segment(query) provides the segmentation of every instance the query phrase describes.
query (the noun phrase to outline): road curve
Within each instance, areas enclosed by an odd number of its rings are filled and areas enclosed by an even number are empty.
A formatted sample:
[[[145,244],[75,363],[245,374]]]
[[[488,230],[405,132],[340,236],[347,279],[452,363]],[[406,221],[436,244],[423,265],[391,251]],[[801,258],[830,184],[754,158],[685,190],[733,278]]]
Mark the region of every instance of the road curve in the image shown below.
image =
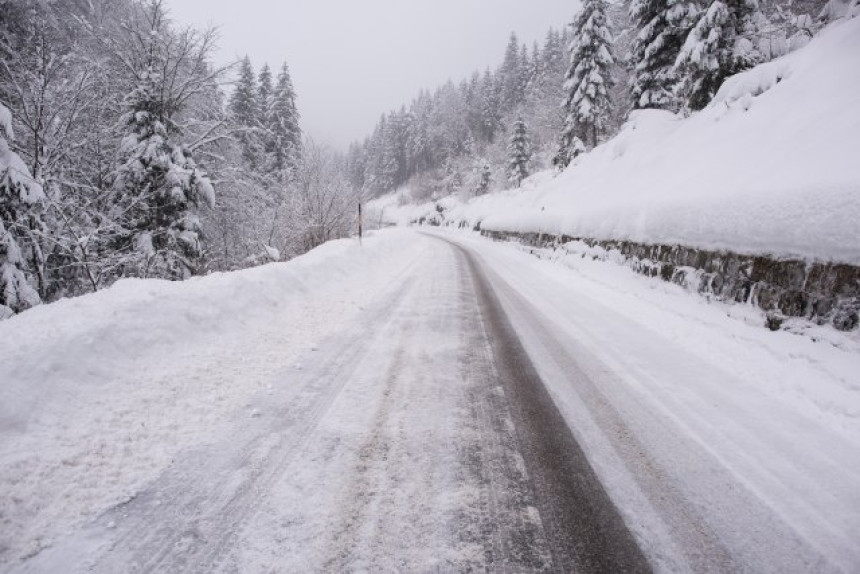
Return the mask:
[[[538,376],[479,260],[465,248],[434,238],[416,238],[428,244],[424,255],[391,281],[391,288],[354,323],[326,340],[212,434],[211,441],[184,453],[153,483],[91,524],[12,569],[16,572],[352,572],[356,571],[409,572],[648,572],[650,567]]]
[[[650,572],[648,563],[609,497],[536,371],[477,258],[460,244],[450,243],[466,261],[474,286],[484,326],[487,330],[499,379],[509,394],[520,450],[525,460],[549,542],[556,570],[569,572]]]

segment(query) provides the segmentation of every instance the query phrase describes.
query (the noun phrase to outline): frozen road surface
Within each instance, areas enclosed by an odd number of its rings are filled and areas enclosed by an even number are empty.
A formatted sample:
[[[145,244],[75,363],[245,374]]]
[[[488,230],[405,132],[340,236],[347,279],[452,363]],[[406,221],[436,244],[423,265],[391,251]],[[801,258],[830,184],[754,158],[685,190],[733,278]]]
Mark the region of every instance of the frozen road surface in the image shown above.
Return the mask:
[[[138,370],[136,385],[193,376],[201,390],[184,409],[217,401],[222,388],[263,372],[268,381],[200,427],[206,431],[173,448],[169,431],[124,454],[130,461],[160,447],[171,453],[162,460],[153,455],[149,477],[104,508],[67,518],[62,497],[32,508],[53,520],[23,518],[25,502],[4,504],[0,523],[16,531],[0,540],[0,570],[27,572],[860,572],[860,450],[856,348],[787,333],[773,334],[702,299],[602,262],[574,269],[468,236],[396,231],[349,249],[391,249],[386,263],[368,259],[366,287],[330,284],[326,296],[334,302],[339,288],[363,298],[353,311],[326,315],[326,300],[313,304],[311,294],[296,316],[277,312],[249,320],[234,343],[246,365],[232,370],[199,358],[193,368],[171,376]],[[270,333],[303,330],[315,312],[314,343],[298,352]],[[33,480],[60,481],[47,461]],[[30,461],[6,444],[2,460]],[[69,505],[77,504],[75,485],[63,484]],[[40,496],[37,484],[15,496]],[[31,428],[52,424],[46,417],[30,422]],[[102,479],[98,492],[111,488],[111,480]],[[119,468],[112,481],[127,480]]]

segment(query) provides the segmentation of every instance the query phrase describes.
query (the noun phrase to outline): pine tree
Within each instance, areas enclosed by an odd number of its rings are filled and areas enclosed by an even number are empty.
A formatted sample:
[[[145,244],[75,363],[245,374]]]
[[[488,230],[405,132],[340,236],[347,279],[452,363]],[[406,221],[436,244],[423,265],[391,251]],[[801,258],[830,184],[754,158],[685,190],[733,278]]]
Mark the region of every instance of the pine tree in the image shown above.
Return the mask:
[[[501,114],[500,90],[498,81],[487,68],[482,81],[481,88],[483,137],[484,141],[491,143],[495,142],[495,136],[502,126]]]
[[[525,99],[525,97],[534,78],[534,70],[527,45],[523,44],[520,50],[520,60],[519,67],[520,85],[518,90],[519,102],[517,103],[522,103]]]
[[[570,66],[566,76],[565,88],[567,96],[563,106],[566,112],[565,129],[561,145],[570,145],[575,137],[592,138],[592,145],[597,146],[599,136],[605,129],[610,116],[611,106],[609,90],[613,83],[611,76],[611,67],[614,62],[611,52],[612,37],[607,24],[605,0],[585,0],[582,9],[577,15],[572,25],[574,37],[571,47]]]
[[[115,175],[114,220],[118,227],[115,240],[117,250],[127,254],[118,275],[185,279],[199,270],[203,253],[200,222],[191,209],[203,202],[214,204],[214,193],[210,182],[203,172],[195,166],[189,150],[171,143],[167,127],[172,124],[170,104],[163,99],[162,77],[154,70],[163,68],[154,61],[141,76],[139,84],[125,99],[124,127],[128,131],[121,145],[121,160]]]
[[[637,32],[631,48],[631,59],[634,69],[631,81],[631,93],[635,109],[654,108],[673,110],[677,107],[677,99],[674,93],[677,81],[675,70],[675,63],[682,46],[699,12],[697,4],[688,0],[633,0],[630,10],[630,15]]]
[[[548,33],[543,51],[544,59],[544,68],[551,70],[558,70],[565,62],[565,58],[566,46],[563,45],[563,41],[558,31],[552,28]]]
[[[28,265],[28,252],[35,256],[39,251],[39,246],[32,234],[33,230],[41,230],[41,212],[45,196],[40,184],[33,179],[21,158],[9,148],[14,136],[10,111],[0,103],[0,320],[40,304],[39,294],[30,283],[27,276],[32,274]],[[21,249],[22,242],[27,249]]]
[[[240,65],[239,77],[234,92],[230,95],[229,108],[235,121],[240,125],[250,127],[257,125],[260,117],[260,107],[258,101],[258,91],[255,87],[255,81],[253,68],[250,59],[246,56],[242,61]]]
[[[512,110],[522,102],[523,98],[525,82],[523,73],[521,48],[516,34],[512,33],[509,40],[502,65],[499,72],[501,87],[501,99],[500,103],[503,111],[508,111]]]
[[[475,195],[478,196],[488,193],[492,180],[492,171],[489,161],[485,158],[481,158],[476,161],[474,168],[475,178]]]
[[[365,184],[368,192],[373,196],[377,196],[392,190],[396,186],[397,164],[397,154],[389,125],[389,116],[383,115],[376,127],[374,132],[369,141],[366,165]]]
[[[250,59],[246,56],[241,62],[239,75],[234,92],[231,95],[229,102],[229,109],[236,125],[241,131],[238,138],[242,148],[242,156],[252,170],[257,169],[263,163],[264,145],[261,137],[260,122],[262,106],[259,101],[259,90],[256,84],[253,68]]]
[[[407,127],[406,142],[406,153],[409,177],[425,169],[429,166],[428,139],[427,132],[428,130],[426,108],[422,105],[418,105],[421,100],[415,104],[416,112],[410,114],[411,117]]]
[[[257,120],[258,124],[268,129],[271,124],[270,120],[273,94],[272,77],[271,71],[267,63],[263,65],[258,77],[257,110],[258,115]]]
[[[379,193],[385,193],[394,189],[397,185],[398,163],[397,157],[398,155],[396,142],[398,130],[393,113],[384,121],[381,138],[382,145],[381,146],[378,167],[376,178],[376,182]]]
[[[359,190],[363,188],[365,184],[366,152],[366,147],[355,142],[351,144],[347,153],[346,164],[346,172],[351,185],[354,189]]]
[[[258,145],[260,170],[263,176],[268,177],[277,171],[275,152],[275,141],[272,108],[273,100],[272,74],[268,64],[264,64],[259,73],[257,83],[257,117],[255,123],[257,127],[256,138]]]
[[[687,106],[694,110],[702,109],[710,102],[724,80],[732,75],[754,66],[761,59],[750,38],[754,31],[754,21],[758,8],[755,0],[714,0],[703,13],[689,34],[676,60],[676,69],[683,80],[679,91],[683,94]]]
[[[408,176],[407,171],[407,148],[409,129],[409,115],[403,106],[399,112],[391,113],[389,117],[388,127],[389,129],[389,137],[396,167],[394,178],[394,188],[405,182]]]
[[[536,40],[533,44],[528,66],[529,71],[528,94],[531,98],[537,95],[543,86],[544,75],[546,71],[544,67],[543,56]]]
[[[276,169],[280,171],[294,169],[298,166],[302,153],[302,133],[299,123],[300,116],[295,101],[296,97],[289,72],[288,66],[285,62],[280,70],[274,90],[271,111],[271,124],[274,137],[274,149]]]
[[[513,183],[515,187],[519,187],[524,179],[529,176],[529,167],[532,153],[526,125],[522,118],[518,118],[514,125],[508,148],[509,166],[508,172],[509,180]]]

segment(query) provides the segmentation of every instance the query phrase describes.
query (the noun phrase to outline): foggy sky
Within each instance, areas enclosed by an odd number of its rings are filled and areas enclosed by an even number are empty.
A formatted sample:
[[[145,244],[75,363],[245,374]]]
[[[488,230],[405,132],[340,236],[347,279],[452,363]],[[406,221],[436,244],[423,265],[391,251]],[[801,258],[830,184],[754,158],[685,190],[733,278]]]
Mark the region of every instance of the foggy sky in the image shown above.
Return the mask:
[[[248,54],[257,70],[267,61],[275,73],[284,59],[289,65],[296,89],[303,128],[312,136],[342,149],[369,134],[381,113],[409,102],[421,88],[434,88],[450,78],[456,82],[477,70],[500,63],[510,31],[516,31],[522,42],[542,41],[550,25],[558,29],[569,22],[580,4],[575,0],[166,0],[170,13],[176,24],[213,25],[220,29],[218,60],[223,64]]]

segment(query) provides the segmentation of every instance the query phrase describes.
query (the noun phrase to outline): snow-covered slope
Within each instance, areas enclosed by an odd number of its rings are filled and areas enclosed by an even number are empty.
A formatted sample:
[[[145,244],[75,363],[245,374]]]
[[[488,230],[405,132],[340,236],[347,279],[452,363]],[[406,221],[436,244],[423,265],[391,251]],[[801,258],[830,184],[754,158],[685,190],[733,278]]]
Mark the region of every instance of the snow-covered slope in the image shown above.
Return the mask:
[[[576,160],[569,169],[554,179],[542,174],[521,189],[492,194],[450,209],[445,217],[494,230],[549,233],[601,239],[627,239],[648,244],[663,243],[860,264],[860,118],[860,18],[835,23],[801,50],[728,79],[710,107],[685,119],[663,111],[635,111],[618,136]],[[391,206],[386,217],[396,222],[399,211]]]
[[[180,449],[205,441],[213,426],[285,376],[275,376],[294,367],[296,356],[310,348],[318,338],[354,318],[366,304],[388,289],[390,277],[409,266],[423,247],[421,243],[401,241],[403,232],[390,232],[381,237],[369,237],[361,249],[355,240],[334,241],[290,262],[178,282],[154,280],[124,280],[98,293],[42,306],[0,323],[0,539],[0,571],[5,561],[36,552],[51,542],[53,536],[126,500],[162,471]]]

